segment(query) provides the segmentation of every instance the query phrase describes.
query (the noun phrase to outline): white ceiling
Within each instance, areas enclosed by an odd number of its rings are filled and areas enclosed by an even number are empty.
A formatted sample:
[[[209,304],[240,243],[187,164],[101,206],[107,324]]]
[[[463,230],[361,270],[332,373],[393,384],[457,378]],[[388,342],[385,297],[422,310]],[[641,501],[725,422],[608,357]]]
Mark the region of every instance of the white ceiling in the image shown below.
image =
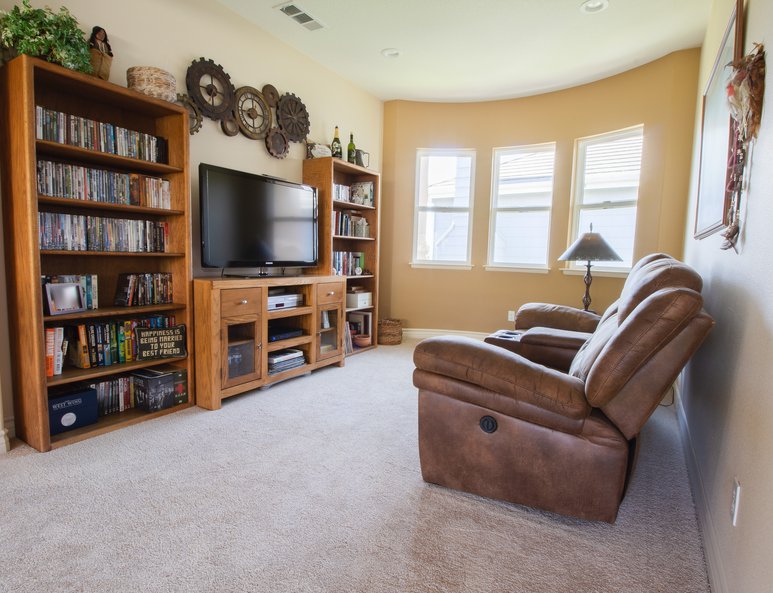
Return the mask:
[[[607,10],[590,15],[580,11],[581,0],[299,0],[292,2],[325,26],[312,32],[278,10],[287,0],[216,0],[248,20],[382,100],[398,99],[428,101],[474,101],[517,97],[565,88],[597,80],[638,66],[677,50],[701,46],[712,0],[610,0]],[[399,48],[401,56],[387,59],[380,54],[383,48]]]

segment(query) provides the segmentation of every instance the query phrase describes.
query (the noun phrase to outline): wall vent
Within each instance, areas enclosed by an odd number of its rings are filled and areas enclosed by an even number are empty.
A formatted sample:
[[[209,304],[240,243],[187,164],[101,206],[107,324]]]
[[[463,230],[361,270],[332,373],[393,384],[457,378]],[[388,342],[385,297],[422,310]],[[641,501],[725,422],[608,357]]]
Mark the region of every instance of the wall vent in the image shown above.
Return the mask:
[[[310,15],[303,9],[294,3],[288,3],[277,6],[277,8],[286,15],[310,31],[318,30],[324,27],[324,25]]]

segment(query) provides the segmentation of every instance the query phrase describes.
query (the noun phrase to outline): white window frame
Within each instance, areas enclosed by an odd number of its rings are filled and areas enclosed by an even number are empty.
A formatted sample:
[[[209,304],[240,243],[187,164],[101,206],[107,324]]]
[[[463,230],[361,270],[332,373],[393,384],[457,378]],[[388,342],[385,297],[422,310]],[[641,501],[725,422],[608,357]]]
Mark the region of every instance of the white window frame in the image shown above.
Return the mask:
[[[642,148],[641,165],[644,161],[644,125],[640,124],[632,127],[577,139],[575,143],[572,208],[571,221],[571,234],[567,246],[572,244],[580,235],[590,229],[579,229],[581,210],[636,207],[636,216],[638,220],[639,193],[641,186],[641,172],[635,200],[623,200],[612,202],[604,202],[597,204],[584,205],[582,200],[584,195],[585,159],[587,146],[602,142],[608,142],[637,135],[642,136]],[[607,272],[611,275],[626,274],[631,267],[613,266],[605,262],[593,262],[594,272]],[[585,270],[586,263],[581,262],[568,262],[566,273],[576,273]],[[635,260],[636,244],[636,224],[634,224],[633,255],[631,266]]]
[[[489,223],[488,249],[486,271],[532,271],[543,272],[549,270],[550,244],[550,230],[552,218],[552,207],[555,185],[555,162],[557,147],[556,142],[549,142],[536,144],[494,148],[492,154],[492,172]],[[499,169],[499,162],[498,155],[539,152],[547,152],[552,150],[553,156],[552,182],[550,193],[550,206],[520,206],[498,207]],[[535,264],[520,262],[497,262],[493,260],[495,249],[497,213],[502,212],[537,212],[540,211],[548,211],[547,243],[544,264]]]
[[[473,227],[474,195],[476,155],[476,149],[460,148],[449,148],[447,149],[418,149],[416,155],[414,216],[412,258],[410,266],[420,268],[445,268],[472,269],[471,258]],[[467,157],[471,159],[470,175],[469,198],[467,207],[436,207],[420,205],[421,187],[421,159],[433,156],[448,156]],[[419,215],[424,212],[466,212],[468,219],[468,228],[466,252],[466,259],[462,261],[443,261],[419,259],[417,255],[419,232]]]

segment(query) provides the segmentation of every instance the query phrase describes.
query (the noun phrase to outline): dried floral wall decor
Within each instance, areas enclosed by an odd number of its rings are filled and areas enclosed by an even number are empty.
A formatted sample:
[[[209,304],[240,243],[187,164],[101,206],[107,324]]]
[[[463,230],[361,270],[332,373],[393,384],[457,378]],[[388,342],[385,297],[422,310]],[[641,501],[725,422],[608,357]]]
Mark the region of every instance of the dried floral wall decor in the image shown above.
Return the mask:
[[[735,152],[730,156],[728,188],[732,195],[729,217],[729,223],[722,235],[724,239],[721,249],[735,248],[740,231],[740,208],[745,176],[748,172],[747,167],[750,146],[757,137],[761,121],[765,81],[765,53],[763,44],[755,43],[752,52],[732,62],[732,76],[727,86],[727,94],[730,112],[733,122],[733,130],[735,137]]]

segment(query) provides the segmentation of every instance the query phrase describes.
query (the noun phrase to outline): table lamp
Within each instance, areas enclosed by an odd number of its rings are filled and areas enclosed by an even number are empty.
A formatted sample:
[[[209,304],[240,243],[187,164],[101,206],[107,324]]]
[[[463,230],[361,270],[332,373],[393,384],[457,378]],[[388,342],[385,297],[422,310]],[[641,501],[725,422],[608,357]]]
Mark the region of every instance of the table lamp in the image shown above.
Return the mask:
[[[590,226],[590,232],[585,233],[574,242],[558,259],[560,261],[587,261],[587,269],[584,277],[585,289],[585,294],[582,300],[584,306],[584,310],[588,312],[591,301],[590,292],[590,286],[592,281],[591,270],[591,261],[622,261],[622,259],[599,233],[593,233],[592,224]]]

